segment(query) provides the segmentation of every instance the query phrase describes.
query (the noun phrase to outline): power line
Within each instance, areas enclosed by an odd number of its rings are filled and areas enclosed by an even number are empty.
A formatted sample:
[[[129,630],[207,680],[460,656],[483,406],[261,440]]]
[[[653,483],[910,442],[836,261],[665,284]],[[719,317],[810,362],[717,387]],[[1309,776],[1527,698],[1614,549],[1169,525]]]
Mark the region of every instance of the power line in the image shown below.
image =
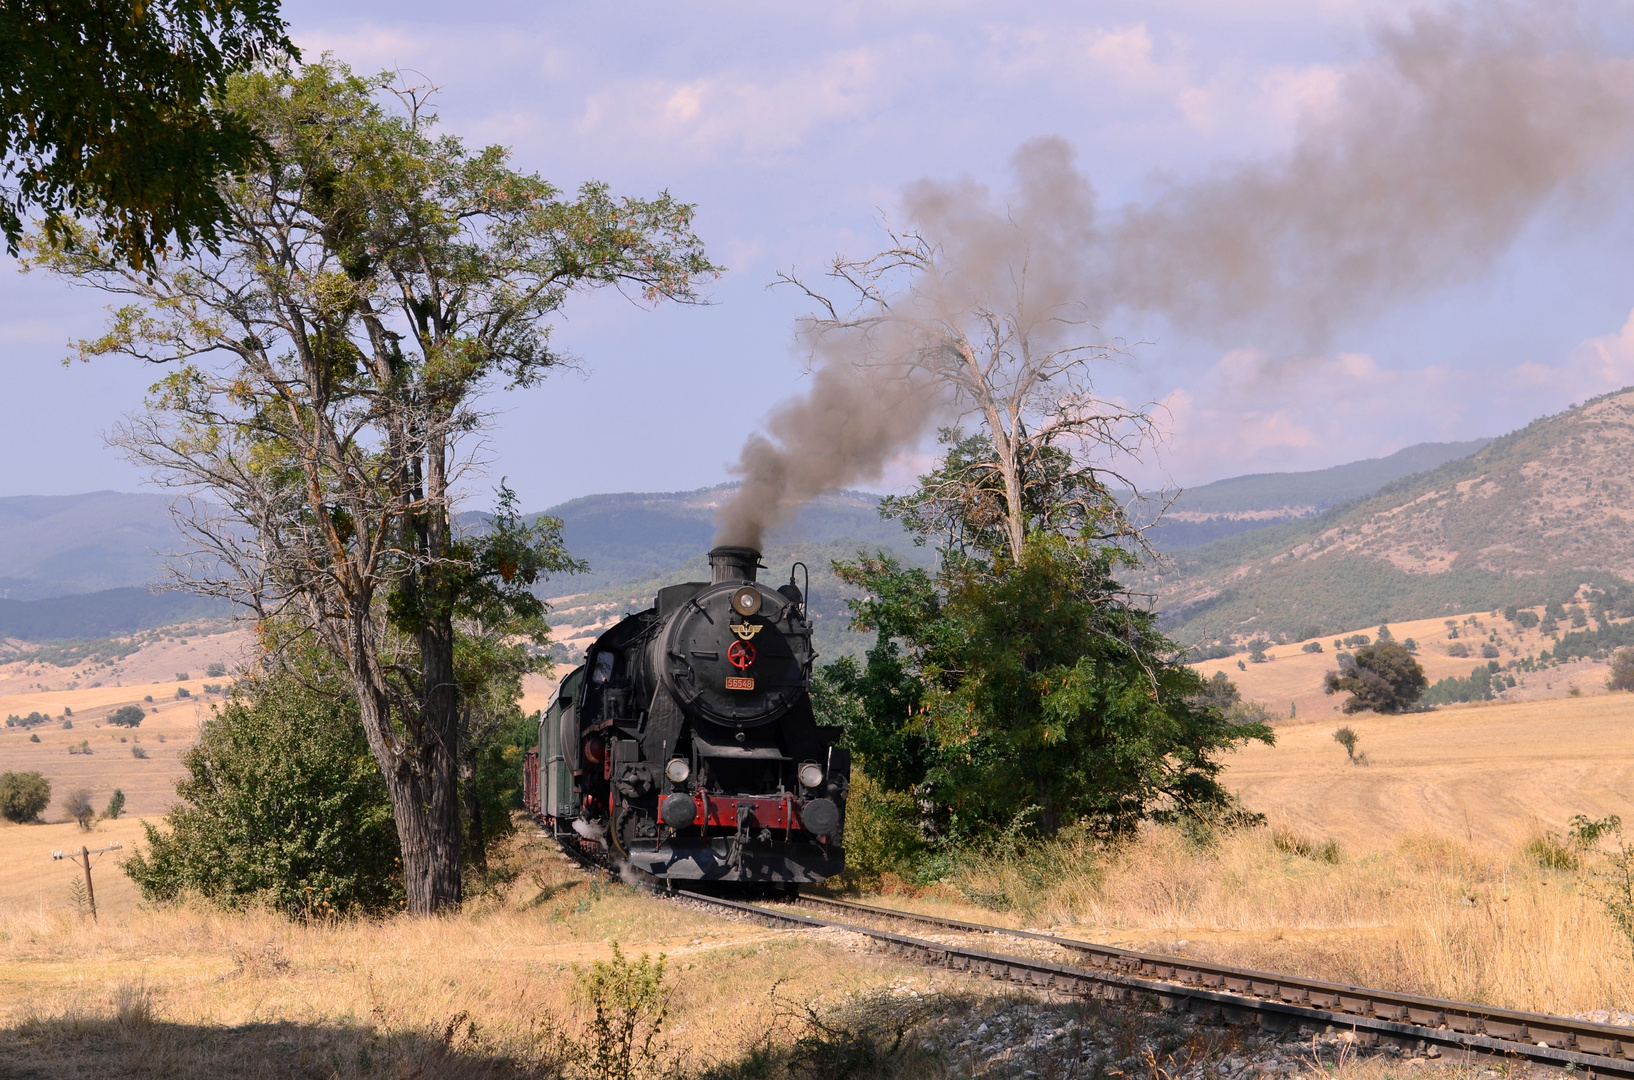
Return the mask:
[[[122,849],[121,841],[113,841],[107,847],[93,850],[82,844],[78,852],[69,851],[66,855],[60,850],[52,850],[52,861],[71,860],[83,867],[88,901],[93,922],[97,917],[91,869],[93,856]]]

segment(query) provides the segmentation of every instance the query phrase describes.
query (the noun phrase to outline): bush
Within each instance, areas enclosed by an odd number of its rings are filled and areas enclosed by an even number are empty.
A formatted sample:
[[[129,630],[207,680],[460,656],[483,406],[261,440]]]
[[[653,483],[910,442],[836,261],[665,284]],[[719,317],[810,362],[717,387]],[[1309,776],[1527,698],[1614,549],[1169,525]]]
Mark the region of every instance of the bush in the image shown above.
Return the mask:
[[[1324,651],[1321,642],[1317,641],[1309,641],[1302,648],[1302,652],[1309,653],[1320,653]]]
[[[1415,639],[1410,637],[1405,639],[1402,643],[1409,653],[1418,653],[1418,645]]]
[[[1500,654],[1499,649],[1493,644],[1489,642],[1482,645],[1480,652],[1481,658],[1497,658]]]
[[[103,813],[103,817],[110,820],[116,820],[124,813],[126,798],[121,789],[116,788],[110,798],[108,805]]]
[[[185,687],[178,687],[175,692],[175,696],[178,700],[192,697],[190,690]]]
[[[1345,713],[1369,710],[1381,713],[1397,713],[1413,705],[1423,693],[1428,683],[1422,668],[1401,643],[1390,641],[1359,649],[1349,664],[1341,663],[1339,671],[1329,671],[1323,683],[1327,694],[1344,691],[1353,695],[1341,706]]]
[[[187,672],[178,672],[176,674],[175,681],[182,682],[188,681],[191,675]]]
[[[1552,832],[1544,832],[1527,839],[1521,851],[1525,857],[1541,868],[1555,870],[1578,870],[1581,861],[1579,851]]]
[[[91,800],[90,792],[84,789],[73,792],[63,800],[63,809],[69,818],[77,823],[82,830],[89,831],[93,826],[96,816],[96,811]]]
[[[1320,843],[1313,842],[1310,838],[1291,829],[1279,826],[1272,830],[1273,847],[1284,853],[1336,865],[1342,859],[1342,850],[1337,839],[1330,838]]]
[[[589,1011],[587,1029],[575,1048],[589,1075],[610,1080],[624,1080],[660,1072],[657,1042],[666,1019],[670,992],[665,979],[665,958],[661,953],[655,960],[644,954],[634,961],[626,958],[615,940],[610,961],[595,960],[589,968],[576,971],[575,996],[579,1005]]]
[[[1625,648],[1618,651],[1612,659],[1610,675],[1607,682],[1608,688],[1615,691],[1634,691],[1634,649]]]
[[[29,741],[37,743],[41,742],[41,740],[37,732],[30,734]]]
[[[107,722],[111,725],[134,728],[141,724],[146,715],[145,711],[139,705],[125,705],[115,711],[107,717]]]
[[[0,773],[0,816],[15,823],[26,823],[34,820],[49,806],[51,798],[51,786],[48,780],[38,771]]]
[[[226,676],[226,668],[224,664],[220,663],[211,663],[206,670],[206,677],[213,678],[219,678]]]
[[[148,900],[167,900],[192,892],[227,908],[266,900],[292,916],[384,910],[400,906],[402,896],[397,839],[383,779],[365,741],[355,702],[344,684],[320,671],[257,677],[239,684],[233,697],[201,725],[198,742],[181,757],[188,775],[176,784],[181,803],[166,816],[166,830],[144,823],[147,849],[126,859],[125,870]]]
[[[1359,740],[1359,734],[1353,729],[1346,725],[1336,730],[1333,736],[1334,740],[1343,746],[1347,752],[1347,759],[1355,761],[1355,748]]]
[[[139,744],[135,744],[130,748],[133,758],[141,760],[146,760],[149,756],[145,748]]]
[[[1468,658],[1471,654],[1467,645],[1464,642],[1460,641],[1447,646],[1447,656],[1457,658]]]

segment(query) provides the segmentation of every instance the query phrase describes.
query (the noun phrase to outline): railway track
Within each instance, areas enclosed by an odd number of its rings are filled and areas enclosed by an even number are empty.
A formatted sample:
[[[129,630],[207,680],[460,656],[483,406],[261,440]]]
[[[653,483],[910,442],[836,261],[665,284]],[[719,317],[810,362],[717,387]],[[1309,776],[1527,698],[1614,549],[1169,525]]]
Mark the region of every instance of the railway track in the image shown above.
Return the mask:
[[[881,951],[949,969],[1102,1000],[1147,1001],[1166,1008],[1199,1011],[1232,1022],[1254,1022],[1272,1030],[1302,1025],[1353,1031],[1364,1045],[1392,1045],[1415,1050],[1432,1048],[1579,1073],[1634,1079],[1634,1030],[1591,1022],[1275,974],[1178,957],[1148,954],[1046,934],[998,927],[827,898],[802,896],[792,904],[755,904],[681,891],[685,899],[775,926],[838,929],[866,936]],[[1037,941],[1068,951],[1078,963],[1066,964],[922,938],[867,925],[867,921],[897,922],[959,933]],[[795,907],[830,909],[849,916],[845,921],[803,913]]]

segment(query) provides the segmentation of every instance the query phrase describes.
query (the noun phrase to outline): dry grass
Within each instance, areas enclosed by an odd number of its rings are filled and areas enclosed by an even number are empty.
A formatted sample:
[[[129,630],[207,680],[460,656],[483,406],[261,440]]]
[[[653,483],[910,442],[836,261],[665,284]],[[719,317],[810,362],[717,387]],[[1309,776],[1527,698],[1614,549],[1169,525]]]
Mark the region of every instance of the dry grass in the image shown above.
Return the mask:
[[[888,986],[928,990],[950,979],[863,952],[847,935],[775,931],[651,900],[626,887],[595,883],[540,846],[517,854],[518,879],[468,904],[465,915],[437,920],[394,919],[302,925],[265,912],[229,913],[191,906],[139,909],[91,923],[61,906],[0,912],[0,1075],[77,1076],[320,1076],[553,1074],[562,1052],[561,1034],[575,1030],[574,968],[609,957],[613,940],[629,955],[665,953],[673,982],[665,1056],[699,1070],[761,1044],[780,1018],[772,989],[828,1001]]]
[[[1410,836],[1357,853],[1279,822],[1270,827],[1225,834],[1204,847],[1179,830],[1153,827],[1111,856],[1066,844],[1045,859],[963,867],[950,887],[889,897],[891,902],[924,910],[951,909],[978,921],[1049,927],[1095,942],[1210,959],[1250,967],[1525,1009],[1567,1014],[1634,1007],[1634,971],[1629,945],[1597,900],[1592,860],[1582,873],[1540,867],[1525,841],[1507,847],[1428,835]],[[969,897],[1008,897],[1012,909],[995,912],[970,902]]]

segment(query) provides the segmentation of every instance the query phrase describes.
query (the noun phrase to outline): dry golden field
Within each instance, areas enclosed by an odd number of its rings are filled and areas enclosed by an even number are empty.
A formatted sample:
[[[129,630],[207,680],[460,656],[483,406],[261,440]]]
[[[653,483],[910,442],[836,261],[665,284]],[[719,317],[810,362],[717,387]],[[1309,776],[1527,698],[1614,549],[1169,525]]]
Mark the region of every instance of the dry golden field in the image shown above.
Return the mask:
[[[140,840],[139,815],[155,816],[169,804],[177,757],[208,706],[197,697],[177,702],[173,681],[12,693],[0,712],[74,708],[74,729],[0,730],[0,768],[42,768],[62,792],[85,785],[100,804],[120,785],[138,812],[84,834],[71,823],[0,828],[0,1019],[0,1075],[501,1076],[494,1062],[534,1062],[536,1075],[555,1075],[560,1034],[584,1019],[573,1003],[574,966],[610,956],[615,939],[629,955],[666,952],[674,981],[668,1052],[696,1075],[713,1063],[750,1061],[768,1039],[791,1045],[802,1001],[840,1003],[868,993],[934,994],[938,1015],[979,1017],[1023,1008],[994,987],[883,960],[843,935],[772,931],[657,902],[617,886],[594,884],[524,834],[515,857],[516,877],[451,918],[299,925],[272,914],[143,907],[111,854],[96,867],[100,923],[77,913],[70,884],[78,868],[49,858],[51,849]],[[1632,947],[1604,912],[1604,860],[1590,856],[1577,867],[1542,867],[1526,846],[1544,832],[1563,833],[1572,814],[1619,814],[1634,827],[1634,695],[1603,692],[1604,667],[1532,674],[1511,700],[1405,716],[1339,715],[1319,685],[1333,659],[1331,638],[1320,655],[1278,646],[1276,660],[1237,671],[1234,660],[1199,664],[1206,674],[1225,669],[1250,700],[1295,702],[1296,719],[1277,721],[1275,747],[1253,746],[1231,758],[1223,780],[1271,824],[1204,839],[1156,826],[1112,853],[1063,841],[1015,861],[962,863],[946,884],[919,891],[888,882],[883,902],[1270,969],[1554,1012],[1634,1011]],[[1017,1075],[1026,1070],[958,1064],[969,1032],[959,1027],[916,1065],[895,1057],[887,1076]],[[1445,656],[1446,626],[1436,620],[1391,626],[1397,637],[1416,637],[1429,678],[1466,674],[1479,660]],[[96,724],[115,705],[151,693],[161,710],[133,733]],[[1485,614],[1469,637],[1502,627],[1504,658],[1541,648]],[[1342,722],[1359,730],[1367,765],[1351,764],[1331,733]],[[1358,1077],[1401,1076],[1387,1060],[1356,1068]],[[119,736],[140,737],[150,759],[134,760]],[[551,687],[538,679],[527,707],[541,706]],[[89,739],[93,755],[67,755],[77,738]],[[49,671],[23,677],[51,685]]]
[[[1245,699],[1262,702],[1275,712],[1303,719],[1339,716],[1343,695],[1327,696],[1322,689],[1323,674],[1337,667],[1333,640],[1361,632],[1376,640],[1378,627],[1359,627],[1339,634],[1269,648],[1267,663],[1247,664],[1246,654],[1197,663],[1192,666],[1206,677],[1222,670],[1237,684]],[[1537,628],[1521,630],[1500,616],[1479,612],[1389,625],[1396,640],[1414,639],[1418,646],[1417,658],[1431,683],[1447,677],[1467,678],[1475,666],[1487,662],[1479,656],[1481,646],[1495,633],[1500,666],[1553,646],[1555,639],[1541,634]],[[1565,696],[1575,688],[1581,695],[1603,693],[1609,667],[1603,663],[1579,661],[1540,671],[1517,674],[1520,685],[1503,693],[1502,700],[1515,701]],[[1460,643],[1474,655],[1463,657],[1450,655],[1448,649]],[[1311,640],[1323,645],[1320,653],[1306,653],[1301,650]],[[1448,620],[1457,626],[1459,638],[1449,638]]]

